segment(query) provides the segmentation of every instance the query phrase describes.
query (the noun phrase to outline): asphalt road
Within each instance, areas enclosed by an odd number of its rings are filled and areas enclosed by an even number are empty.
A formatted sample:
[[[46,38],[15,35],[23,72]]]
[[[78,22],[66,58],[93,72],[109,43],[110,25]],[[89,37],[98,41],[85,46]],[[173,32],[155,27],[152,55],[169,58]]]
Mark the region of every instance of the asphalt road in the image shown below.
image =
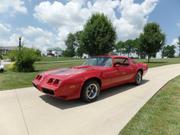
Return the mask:
[[[72,101],[64,101],[53,98],[43,94],[33,88],[28,88],[5,91],[0,91],[0,135],[65,135],[117,135],[119,132],[138,111],[158,90],[170,80],[180,74],[180,63],[175,65],[171,65],[153,68],[149,69],[148,73],[145,75],[144,80],[142,85],[138,86],[131,85],[126,85],[113,88],[101,93],[99,100],[93,103],[89,104],[84,104],[78,100]]]

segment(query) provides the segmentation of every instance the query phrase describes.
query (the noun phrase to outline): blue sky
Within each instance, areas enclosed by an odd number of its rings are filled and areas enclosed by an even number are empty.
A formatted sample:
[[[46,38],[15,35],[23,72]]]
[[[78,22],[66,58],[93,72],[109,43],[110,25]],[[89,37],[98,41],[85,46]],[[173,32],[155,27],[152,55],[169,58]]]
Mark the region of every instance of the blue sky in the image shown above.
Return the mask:
[[[64,41],[66,37],[69,32],[75,32],[82,29],[84,24],[89,17],[95,12],[101,12],[107,15],[112,21],[115,27],[118,34],[118,40],[123,40],[132,39],[138,37],[139,33],[141,33],[145,24],[148,22],[155,22],[159,23],[162,29],[166,34],[167,44],[175,43],[179,35],[180,37],[180,16],[177,14],[180,13],[180,1],[178,0],[123,0],[120,2],[117,0],[112,1],[110,0],[67,0],[48,0],[45,1],[41,0],[2,0],[0,3],[0,46],[12,46],[16,45],[18,36],[23,36],[24,40],[24,44],[29,47],[35,47],[43,50],[44,51],[48,48],[57,46],[65,49]]]
[[[178,0],[160,0],[153,12],[150,14],[149,21],[151,21],[159,23],[163,31],[166,33],[167,43],[171,43],[173,39],[178,37],[179,35],[180,37],[180,16],[178,15],[180,12],[180,1]]]

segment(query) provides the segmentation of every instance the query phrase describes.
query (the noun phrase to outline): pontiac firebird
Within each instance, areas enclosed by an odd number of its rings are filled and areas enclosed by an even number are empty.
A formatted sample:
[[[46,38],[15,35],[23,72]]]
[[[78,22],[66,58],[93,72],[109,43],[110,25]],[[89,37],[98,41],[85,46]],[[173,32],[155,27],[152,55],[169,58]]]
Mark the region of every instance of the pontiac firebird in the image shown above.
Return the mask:
[[[133,83],[137,85],[141,85],[143,75],[147,72],[148,68],[147,64],[142,63],[138,63],[132,59],[128,57],[122,56],[105,55],[103,56],[98,56],[87,59],[81,66],[77,66],[70,68],[62,68],[45,72],[37,75],[32,82],[35,87],[40,91],[49,95],[60,98],[65,100],[69,100],[76,99],[80,98],[82,101],[89,102],[95,101],[98,97],[101,91],[106,90],[111,87],[127,83]]]

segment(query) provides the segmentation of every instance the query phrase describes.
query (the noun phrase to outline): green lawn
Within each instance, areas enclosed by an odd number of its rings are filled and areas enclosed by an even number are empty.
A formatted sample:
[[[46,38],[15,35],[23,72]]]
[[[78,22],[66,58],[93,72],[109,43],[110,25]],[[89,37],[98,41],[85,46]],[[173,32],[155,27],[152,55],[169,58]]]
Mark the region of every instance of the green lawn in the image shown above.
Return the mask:
[[[119,134],[120,135],[180,135],[180,76],[179,76],[172,80],[168,83],[156,94],[145,104],[135,116],[125,127]]]
[[[139,62],[142,62],[147,63],[149,67],[154,67],[161,66],[165,65],[174,64],[180,63],[180,58],[169,58],[165,59],[166,58],[162,59],[151,59],[149,63],[146,62],[148,61],[144,59],[140,60],[136,60]]]
[[[84,60],[80,59],[76,59],[60,57],[61,58],[47,57],[43,57],[40,62],[35,63],[35,66],[36,72],[28,73],[22,73],[14,72],[7,70],[3,73],[0,73],[0,90],[4,90],[11,89],[27,87],[32,86],[31,82],[34,77],[40,72],[45,71],[51,69],[59,68],[64,67],[69,67],[82,64]],[[170,59],[152,59],[150,63],[148,63],[149,67],[153,67],[165,65],[170,64],[180,63],[180,58],[174,58]],[[145,62],[148,60],[137,60],[140,62]]]

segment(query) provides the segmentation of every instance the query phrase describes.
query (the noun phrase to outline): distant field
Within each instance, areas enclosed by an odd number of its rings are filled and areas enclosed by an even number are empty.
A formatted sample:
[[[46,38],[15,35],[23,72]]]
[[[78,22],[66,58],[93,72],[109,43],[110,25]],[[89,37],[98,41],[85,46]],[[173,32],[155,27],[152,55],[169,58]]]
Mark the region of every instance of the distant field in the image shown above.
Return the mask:
[[[161,88],[159,92],[152,97],[140,110],[134,117],[125,127],[119,134],[120,135],[180,135],[180,76],[179,76],[174,79],[166,84],[163,88]]]
[[[13,72],[6,69],[7,70],[3,73],[0,73],[0,90],[4,90],[11,89],[27,87],[32,86],[31,82],[34,77],[40,72],[46,71],[47,70],[59,68],[66,67],[70,67],[80,65],[83,63],[84,59],[76,59],[60,57],[61,58],[49,57],[42,57],[41,61],[35,63],[34,67],[35,65],[36,72],[28,73],[23,73]],[[180,63],[180,58],[173,58],[171,59],[152,59],[150,63],[146,63],[150,66],[148,67],[153,67],[165,65],[172,64]],[[137,60],[140,62],[147,62],[147,60]]]

